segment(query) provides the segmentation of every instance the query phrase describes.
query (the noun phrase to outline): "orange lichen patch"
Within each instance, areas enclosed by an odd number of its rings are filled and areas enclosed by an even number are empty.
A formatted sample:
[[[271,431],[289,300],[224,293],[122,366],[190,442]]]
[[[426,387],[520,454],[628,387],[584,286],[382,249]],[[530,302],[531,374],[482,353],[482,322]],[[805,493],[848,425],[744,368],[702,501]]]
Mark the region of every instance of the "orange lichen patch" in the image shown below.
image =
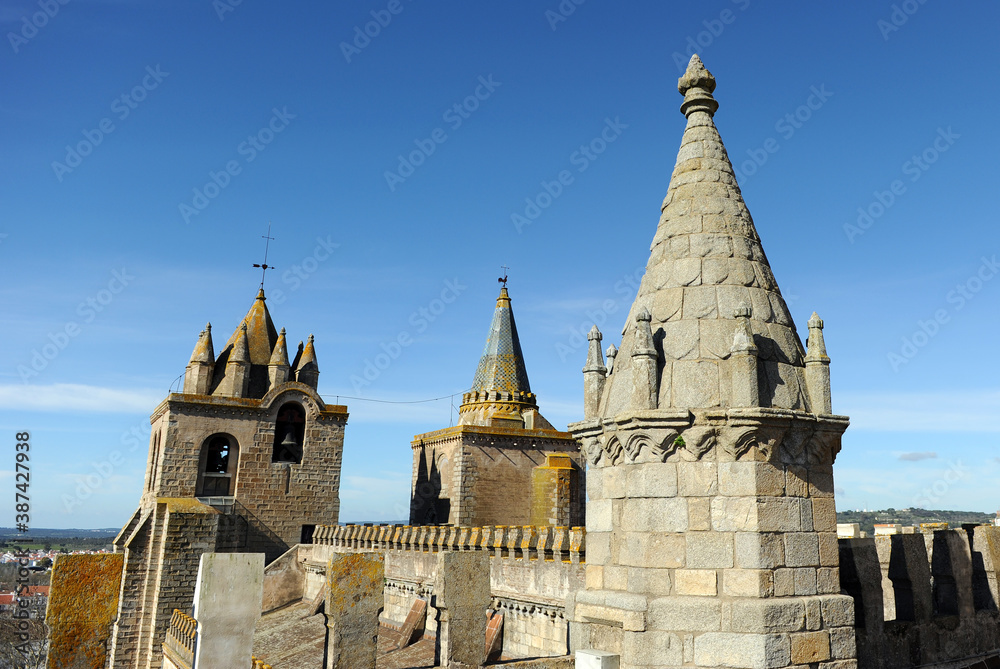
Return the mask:
[[[117,615],[124,558],[122,553],[110,554],[68,555],[57,558],[52,571],[51,588],[46,615],[46,623],[49,628],[49,667],[53,669],[88,669],[105,666],[112,627]]]
[[[213,514],[218,514],[219,511],[192,498],[162,498],[157,498],[157,504],[167,504],[167,510],[171,513],[190,513]]]
[[[378,554],[357,553],[337,556],[329,561],[327,572],[328,596],[328,611],[343,611],[353,607],[362,600],[362,593],[381,593],[384,583],[384,569],[383,558]]]

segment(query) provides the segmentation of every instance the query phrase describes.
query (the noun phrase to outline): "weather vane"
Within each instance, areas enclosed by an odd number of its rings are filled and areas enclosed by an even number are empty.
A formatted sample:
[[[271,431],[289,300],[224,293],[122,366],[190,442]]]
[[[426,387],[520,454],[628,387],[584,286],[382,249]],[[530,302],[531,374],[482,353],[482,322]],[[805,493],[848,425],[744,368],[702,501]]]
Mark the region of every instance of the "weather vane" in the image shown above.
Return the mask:
[[[504,265],[500,268],[504,270],[504,274],[502,278],[498,278],[498,282],[502,283],[504,288],[506,288],[506,284],[508,280],[507,273],[507,269],[508,271],[509,267]]]
[[[260,289],[263,290],[266,273],[267,269],[274,269],[274,267],[266,263],[269,247],[269,241],[273,240],[274,238],[270,236],[271,223],[269,220],[267,234],[261,237],[266,240],[265,245],[265,251],[264,262],[260,264],[253,264],[253,267],[262,269],[262,279]]]

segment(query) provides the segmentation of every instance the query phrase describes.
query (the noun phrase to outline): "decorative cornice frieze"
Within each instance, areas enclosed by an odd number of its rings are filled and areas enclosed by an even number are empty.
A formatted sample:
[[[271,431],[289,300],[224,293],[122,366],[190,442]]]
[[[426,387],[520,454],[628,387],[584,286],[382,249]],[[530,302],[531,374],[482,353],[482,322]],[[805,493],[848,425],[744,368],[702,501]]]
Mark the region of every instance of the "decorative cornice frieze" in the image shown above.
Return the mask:
[[[726,461],[747,459],[797,465],[832,464],[841,447],[841,437],[849,422],[845,416],[818,416],[806,412],[761,408],[692,413],[685,411],[641,411],[622,414],[612,419],[593,419],[568,426],[581,445],[581,449],[590,464],[599,467],[648,462],[689,461],[715,458]]]

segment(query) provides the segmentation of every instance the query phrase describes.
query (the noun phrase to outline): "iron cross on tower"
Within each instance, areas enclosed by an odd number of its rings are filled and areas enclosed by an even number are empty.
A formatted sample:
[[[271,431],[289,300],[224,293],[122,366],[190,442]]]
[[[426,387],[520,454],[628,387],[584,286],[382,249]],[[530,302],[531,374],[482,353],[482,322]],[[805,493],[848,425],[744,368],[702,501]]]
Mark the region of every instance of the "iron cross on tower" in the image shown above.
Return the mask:
[[[269,221],[267,234],[261,237],[266,240],[265,245],[265,251],[264,262],[260,264],[253,264],[253,267],[262,269],[262,279],[260,289],[263,290],[266,273],[267,269],[274,269],[274,267],[266,263],[269,247],[269,242],[275,238],[270,237],[270,230],[271,224]]]
[[[501,266],[501,269],[504,270],[502,278],[498,278],[498,282],[502,283],[505,289],[508,278],[507,275],[508,266]]]

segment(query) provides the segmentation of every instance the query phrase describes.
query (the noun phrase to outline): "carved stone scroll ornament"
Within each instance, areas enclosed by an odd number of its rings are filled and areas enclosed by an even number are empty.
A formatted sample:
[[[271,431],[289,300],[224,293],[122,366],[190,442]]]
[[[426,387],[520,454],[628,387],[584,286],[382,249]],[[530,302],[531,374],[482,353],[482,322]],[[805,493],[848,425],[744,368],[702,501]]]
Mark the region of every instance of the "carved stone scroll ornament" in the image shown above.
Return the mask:
[[[833,464],[842,446],[842,433],[829,431],[817,431],[807,443],[805,448],[805,452],[807,463],[811,465],[820,464]]]
[[[705,456],[717,443],[717,428],[713,427],[693,427],[683,432],[682,438],[684,443],[684,451],[695,460],[698,460]]]
[[[755,448],[763,460],[770,460],[781,442],[784,435],[784,430],[780,428],[755,426],[751,427],[741,427],[727,428],[723,430],[723,441],[722,445],[723,451],[734,459],[738,460]]]

